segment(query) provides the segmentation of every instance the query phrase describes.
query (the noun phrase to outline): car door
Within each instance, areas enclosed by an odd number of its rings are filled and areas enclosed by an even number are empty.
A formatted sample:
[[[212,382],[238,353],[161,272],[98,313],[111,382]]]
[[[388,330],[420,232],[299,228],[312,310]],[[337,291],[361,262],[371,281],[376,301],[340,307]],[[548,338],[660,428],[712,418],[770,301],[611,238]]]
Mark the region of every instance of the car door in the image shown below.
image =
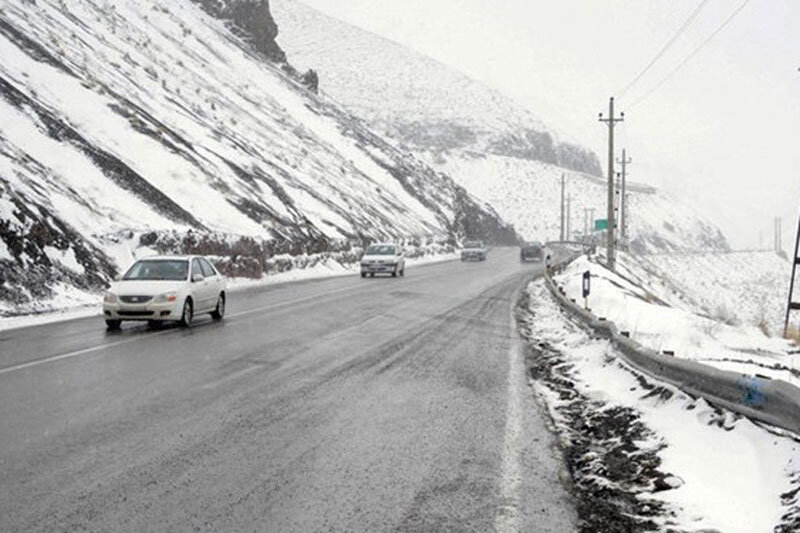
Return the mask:
[[[206,279],[208,281],[209,291],[209,306],[215,309],[218,296],[223,291],[223,279],[209,261],[204,258],[200,258],[201,265]]]
[[[191,268],[191,281],[192,292],[195,303],[195,314],[203,312],[209,309],[210,280],[206,279],[199,258],[193,258]]]

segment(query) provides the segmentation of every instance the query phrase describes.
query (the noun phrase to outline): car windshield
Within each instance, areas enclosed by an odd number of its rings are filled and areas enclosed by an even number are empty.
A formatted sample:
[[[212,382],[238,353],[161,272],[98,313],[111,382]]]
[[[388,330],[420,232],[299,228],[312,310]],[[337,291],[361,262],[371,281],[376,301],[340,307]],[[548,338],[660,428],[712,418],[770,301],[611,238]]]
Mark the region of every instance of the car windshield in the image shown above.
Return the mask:
[[[365,255],[395,255],[395,246],[391,245],[370,245],[366,251]]]
[[[469,241],[464,244],[464,248],[471,249],[479,248],[483,248],[483,243],[480,241]]]
[[[174,281],[187,279],[188,273],[188,261],[184,260],[141,260],[134,264],[126,273],[122,279],[125,280],[172,280]]]

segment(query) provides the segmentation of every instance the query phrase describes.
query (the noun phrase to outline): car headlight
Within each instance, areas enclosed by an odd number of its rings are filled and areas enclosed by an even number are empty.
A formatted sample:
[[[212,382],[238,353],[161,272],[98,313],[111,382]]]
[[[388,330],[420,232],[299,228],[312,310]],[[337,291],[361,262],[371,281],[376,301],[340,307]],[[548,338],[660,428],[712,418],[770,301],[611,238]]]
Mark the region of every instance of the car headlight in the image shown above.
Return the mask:
[[[159,295],[154,298],[154,303],[165,303],[172,302],[176,301],[177,297],[177,293],[173,291],[165,293]]]
[[[111,292],[107,291],[106,292],[103,299],[104,303],[113,304],[118,302],[118,299],[116,295]]]

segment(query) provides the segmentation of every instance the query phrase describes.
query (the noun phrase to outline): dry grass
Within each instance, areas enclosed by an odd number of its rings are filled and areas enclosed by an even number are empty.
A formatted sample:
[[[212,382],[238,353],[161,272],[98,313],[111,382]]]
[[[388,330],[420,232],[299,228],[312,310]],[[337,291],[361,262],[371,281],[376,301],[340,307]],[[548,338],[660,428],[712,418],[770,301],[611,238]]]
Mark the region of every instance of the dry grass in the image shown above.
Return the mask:
[[[800,345],[800,329],[790,326],[786,333],[786,338],[792,341],[797,345]]]

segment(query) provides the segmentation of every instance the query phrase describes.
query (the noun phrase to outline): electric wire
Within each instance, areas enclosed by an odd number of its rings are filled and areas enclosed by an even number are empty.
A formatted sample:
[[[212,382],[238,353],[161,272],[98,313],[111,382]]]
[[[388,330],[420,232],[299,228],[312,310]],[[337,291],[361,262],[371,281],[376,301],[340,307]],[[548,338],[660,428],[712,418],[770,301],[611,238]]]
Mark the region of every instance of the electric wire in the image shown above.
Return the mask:
[[[616,93],[620,98],[643,77],[650,69],[666,52],[675,42],[678,38],[689,26],[707,4],[710,0],[701,0],[695,9],[659,51],[637,75],[623,88]]]
[[[719,33],[732,22],[733,19],[749,4],[751,0],[744,0],[728,17],[725,21],[688,55],[671,71],[654,86],[640,97],[628,106],[628,109],[632,109],[647,98],[662,86],[687,63]]]

